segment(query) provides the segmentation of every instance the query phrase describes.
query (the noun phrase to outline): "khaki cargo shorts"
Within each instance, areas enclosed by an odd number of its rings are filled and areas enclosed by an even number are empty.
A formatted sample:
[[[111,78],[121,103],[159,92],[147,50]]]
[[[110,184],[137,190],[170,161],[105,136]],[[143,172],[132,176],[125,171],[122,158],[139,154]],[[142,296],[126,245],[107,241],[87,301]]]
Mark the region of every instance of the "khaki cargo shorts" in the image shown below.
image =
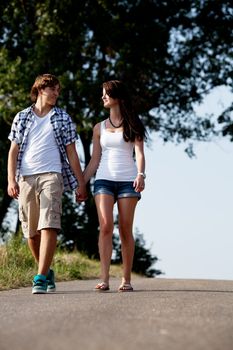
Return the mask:
[[[19,218],[21,222],[23,234],[27,238],[32,237],[40,233],[41,230],[46,228],[61,229],[62,200],[63,186],[63,179],[60,173],[51,172],[47,173],[25,176],[21,176],[19,182],[20,191],[19,198]]]

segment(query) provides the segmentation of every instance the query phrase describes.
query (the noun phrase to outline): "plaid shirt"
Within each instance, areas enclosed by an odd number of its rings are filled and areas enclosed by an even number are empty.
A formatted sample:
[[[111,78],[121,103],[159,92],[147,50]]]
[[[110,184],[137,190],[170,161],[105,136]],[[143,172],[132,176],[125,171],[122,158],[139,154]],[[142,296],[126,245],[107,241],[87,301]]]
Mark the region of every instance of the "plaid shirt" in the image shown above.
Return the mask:
[[[63,110],[55,106],[50,120],[52,125],[55,138],[60,151],[62,166],[62,173],[64,185],[64,190],[72,190],[77,188],[78,184],[77,180],[72,171],[67,159],[66,146],[74,142],[78,139],[74,123],[72,121],[70,116]],[[22,160],[23,154],[26,148],[28,137],[29,132],[35,117],[33,113],[33,105],[16,114],[12,124],[11,131],[8,138],[13,141],[19,145],[19,150],[17,162],[16,179],[19,180],[21,164]]]

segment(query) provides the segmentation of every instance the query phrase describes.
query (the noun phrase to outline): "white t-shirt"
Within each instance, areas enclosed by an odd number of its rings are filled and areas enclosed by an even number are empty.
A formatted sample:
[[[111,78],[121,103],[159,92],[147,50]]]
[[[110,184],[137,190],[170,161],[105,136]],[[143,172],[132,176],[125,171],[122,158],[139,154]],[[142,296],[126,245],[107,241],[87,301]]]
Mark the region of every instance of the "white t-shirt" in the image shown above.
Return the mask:
[[[56,172],[61,173],[61,167],[62,169],[60,154],[58,146],[55,139],[52,126],[50,120],[50,118],[53,112],[53,108],[47,115],[43,117],[38,117],[34,112],[34,121],[30,129],[28,136],[28,140],[26,148],[24,153],[22,159],[20,174],[24,176],[27,175],[31,175],[48,172]]]
[[[99,166],[97,170],[95,180],[102,179],[114,181],[134,181],[136,177],[137,173],[137,168],[133,157],[134,143],[130,142],[126,142],[123,137],[123,132],[111,132],[107,130],[105,125],[105,121],[103,121],[100,126],[101,130],[100,142],[102,150],[101,160]]]

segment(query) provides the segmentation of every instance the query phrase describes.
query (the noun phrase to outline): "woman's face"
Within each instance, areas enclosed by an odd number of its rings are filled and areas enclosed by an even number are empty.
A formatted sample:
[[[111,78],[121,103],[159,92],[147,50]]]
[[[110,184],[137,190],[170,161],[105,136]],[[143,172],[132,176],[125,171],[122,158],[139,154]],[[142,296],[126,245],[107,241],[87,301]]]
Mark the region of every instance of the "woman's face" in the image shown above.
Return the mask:
[[[119,104],[119,103],[118,99],[114,99],[112,98],[108,95],[107,94],[105,88],[103,88],[103,93],[102,97],[103,103],[105,108],[110,108],[114,106],[115,105]]]

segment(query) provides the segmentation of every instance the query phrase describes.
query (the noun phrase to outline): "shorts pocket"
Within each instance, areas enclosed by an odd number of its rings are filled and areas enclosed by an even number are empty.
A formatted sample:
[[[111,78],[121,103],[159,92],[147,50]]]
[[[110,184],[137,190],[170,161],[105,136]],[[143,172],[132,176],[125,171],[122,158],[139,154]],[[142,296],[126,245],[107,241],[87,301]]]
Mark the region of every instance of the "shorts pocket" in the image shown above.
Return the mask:
[[[62,205],[61,201],[56,199],[57,198],[52,198],[51,203],[51,214],[54,220],[55,219],[56,219],[61,216],[62,212]]]

